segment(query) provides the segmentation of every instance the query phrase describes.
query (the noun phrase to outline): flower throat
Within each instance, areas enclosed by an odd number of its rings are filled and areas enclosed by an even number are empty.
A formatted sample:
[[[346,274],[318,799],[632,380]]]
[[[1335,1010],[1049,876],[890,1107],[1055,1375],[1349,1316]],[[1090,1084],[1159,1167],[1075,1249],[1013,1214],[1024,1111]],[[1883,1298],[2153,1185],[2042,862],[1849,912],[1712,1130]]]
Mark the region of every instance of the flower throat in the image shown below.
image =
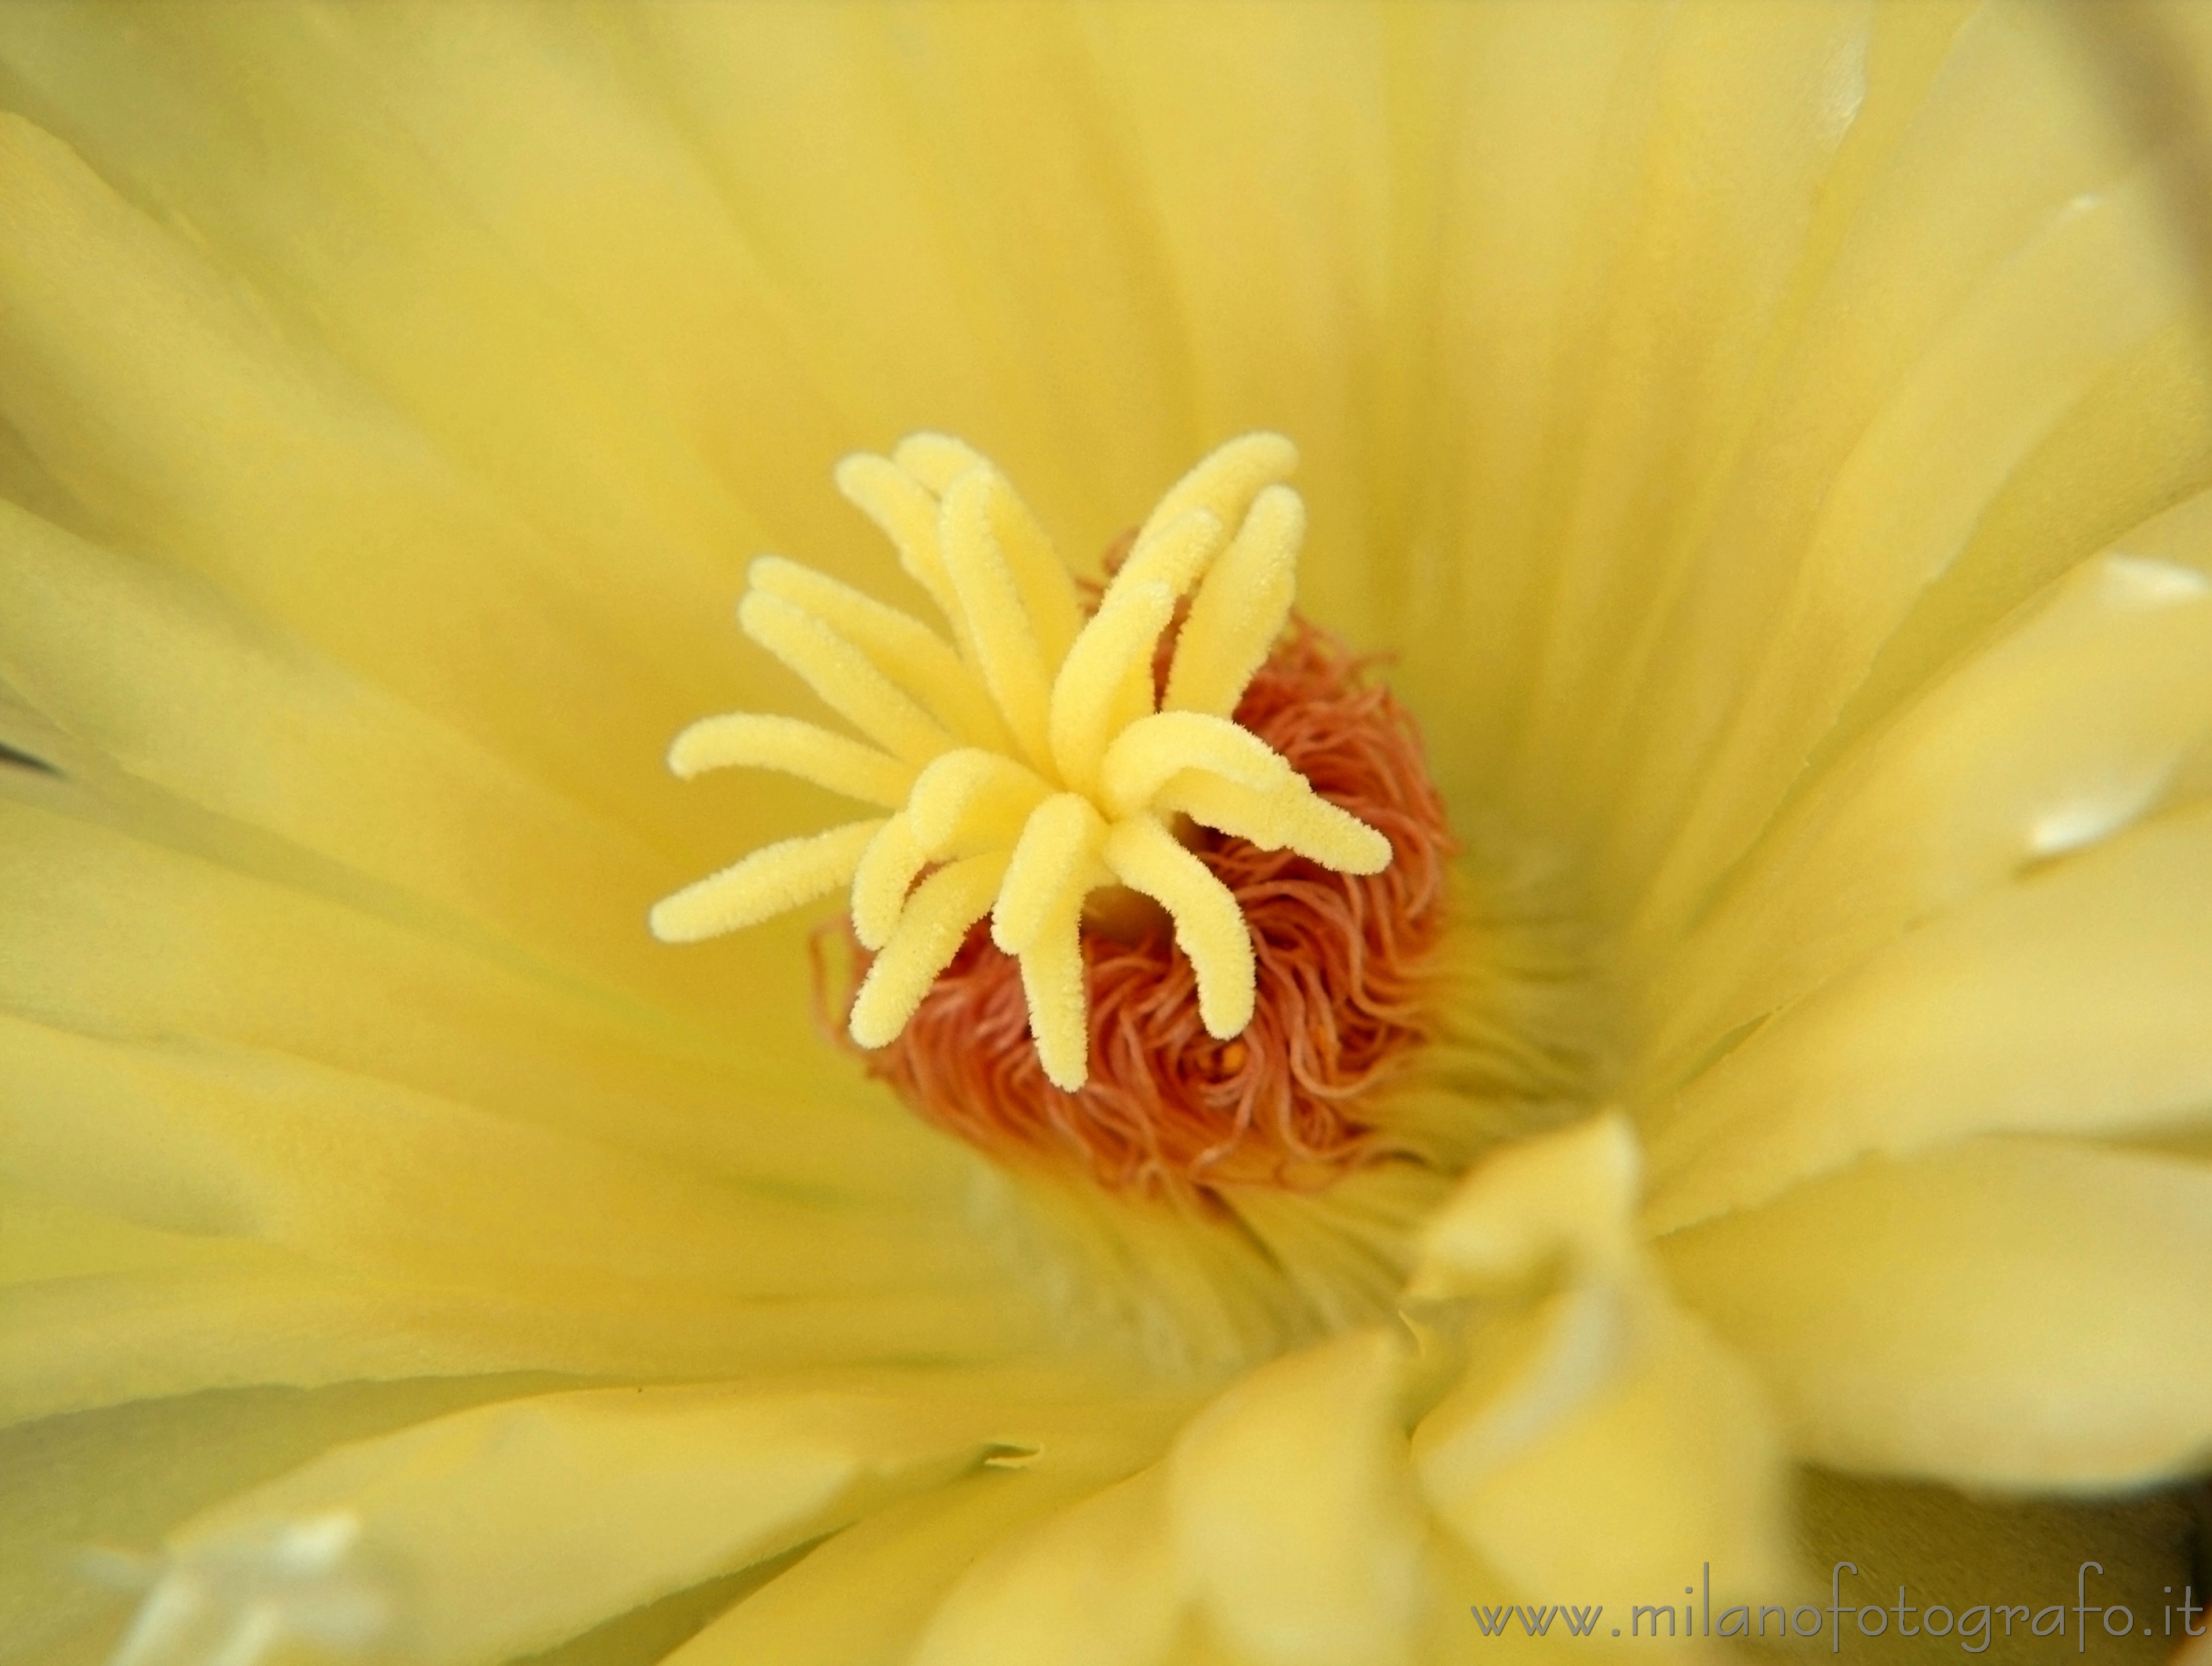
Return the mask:
[[[716,936],[843,889],[854,982],[835,995],[817,954],[817,988],[850,1046],[921,1116],[1010,1165],[1079,1173],[1110,1191],[1208,1201],[1222,1188],[1317,1191],[1352,1170],[1401,1155],[1373,1104],[1432,1027],[1428,964],[1444,927],[1450,836],[1410,718],[1342,645],[1291,611],[1304,507],[1285,482],[1297,454],[1279,435],[1252,435],[1221,447],[1188,474],[1111,556],[1103,587],[1079,585],[1001,474],[960,442],[930,435],[839,466],[840,488],[884,530],[947,620],[949,636],[815,571],[770,556],[756,562],[738,620],[864,739],[781,717],[738,713],[692,725],[670,752],[678,775],[737,764],[782,769],[891,812],[763,848],[657,905],[652,927],[668,941]]]

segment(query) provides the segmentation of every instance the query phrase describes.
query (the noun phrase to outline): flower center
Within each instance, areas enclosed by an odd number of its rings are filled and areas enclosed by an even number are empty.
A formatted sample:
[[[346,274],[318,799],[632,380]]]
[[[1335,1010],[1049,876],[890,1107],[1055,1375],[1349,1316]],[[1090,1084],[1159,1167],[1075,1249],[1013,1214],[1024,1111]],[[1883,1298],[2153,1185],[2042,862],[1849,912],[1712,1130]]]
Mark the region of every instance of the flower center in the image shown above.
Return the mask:
[[[1250,682],[1234,719],[1279,753],[1321,795],[1384,835],[1395,852],[1391,865],[1373,875],[1338,873],[1295,853],[1193,827],[1191,854],[1233,897],[1255,946],[1256,989],[1252,1019],[1237,1038],[1218,1041],[1200,1023],[1193,970],[1174,948],[1166,915],[1122,905],[1104,922],[1087,914],[1082,942],[1089,1010],[1090,1079],[1071,1094],[1050,1083],[1023,1036],[1027,1014],[1018,965],[975,928],[896,1041],[865,1055],[868,1068],[927,1118],[1000,1158],[1079,1163],[1106,1188],[1152,1193],[1256,1184],[1311,1190],[1360,1164],[1404,1154],[1373,1104],[1406,1053],[1434,1032],[1429,958],[1443,931],[1450,837],[1441,799],[1428,781],[1412,720],[1337,642],[1294,615],[1290,630]]]
[[[1408,718],[1340,647],[1291,611],[1304,510],[1285,480],[1297,459],[1288,441],[1261,433],[1224,445],[1172,489],[1133,538],[1092,605],[1000,472],[960,441],[930,435],[840,465],[839,487],[883,529],[946,619],[945,634],[815,571],[774,556],[756,562],[738,617],[745,632],[800,676],[862,739],[785,717],[739,713],[702,721],[677,738],[669,761],[678,775],[737,764],[790,772],[889,812],[768,847],[659,903],[651,926],[666,941],[726,933],[849,886],[849,928],[866,966],[844,1022],[871,1065],[926,1116],[1000,1155],[1075,1155],[1109,1188],[1252,1183],[1311,1189],[1387,1148],[1361,1102],[1425,1028],[1418,965],[1440,933],[1449,835]]]

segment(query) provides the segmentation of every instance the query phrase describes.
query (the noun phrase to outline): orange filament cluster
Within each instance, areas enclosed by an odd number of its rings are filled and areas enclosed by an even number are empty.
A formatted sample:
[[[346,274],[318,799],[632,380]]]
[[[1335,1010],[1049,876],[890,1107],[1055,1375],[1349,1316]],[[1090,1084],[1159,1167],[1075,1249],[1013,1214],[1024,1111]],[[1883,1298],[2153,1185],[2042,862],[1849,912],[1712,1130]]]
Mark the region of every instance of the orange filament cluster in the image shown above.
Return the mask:
[[[1383,1140],[1364,1108],[1396,1063],[1429,1032],[1431,998],[1424,963],[1443,930],[1450,837],[1442,800],[1426,775],[1419,735],[1408,714],[1337,640],[1296,617],[1237,705],[1234,719],[1274,748],[1327,799],[1386,836],[1394,858],[1380,873],[1356,877],[1204,829],[1188,829],[1189,846],[1233,893],[1252,933],[1258,962],[1256,1013],[1242,1036],[1218,1042],[1201,1026],[1192,968],[1174,945],[1165,915],[1105,903],[1083,933],[1091,1067],[1088,1082],[1071,1093],[1048,1081],[1033,1046],[1018,965],[977,926],[897,1039],[858,1057],[926,1118],[1000,1158],[1081,1164],[1104,1188],[1150,1194],[1237,1183],[1312,1189],[1383,1153]]]

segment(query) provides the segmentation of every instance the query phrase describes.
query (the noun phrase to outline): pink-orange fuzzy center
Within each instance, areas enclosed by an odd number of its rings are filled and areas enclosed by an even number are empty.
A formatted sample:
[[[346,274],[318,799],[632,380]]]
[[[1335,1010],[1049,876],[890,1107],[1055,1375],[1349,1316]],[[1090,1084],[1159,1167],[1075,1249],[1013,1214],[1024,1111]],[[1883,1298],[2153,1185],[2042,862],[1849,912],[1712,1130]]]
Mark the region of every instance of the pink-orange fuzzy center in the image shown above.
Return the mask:
[[[978,925],[896,1042],[858,1056],[921,1116],[1004,1161],[1079,1164],[1103,1188],[1150,1194],[1255,1183],[1311,1190],[1386,1150],[1369,1110],[1376,1090],[1429,1032],[1433,988],[1426,964],[1443,929],[1450,833],[1410,716],[1339,641],[1297,619],[1239,702],[1235,719],[1279,751],[1319,792],[1389,838],[1394,860],[1378,875],[1340,875],[1286,851],[1266,852],[1239,838],[1195,829],[1194,852],[1237,897],[1258,955],[1256,1012],[1241,1037],[1217,1042],[1200,1025],[1193,975],[1162,913],[1083,932],[1090,1031],[1090,1079],[1071,1094],[1048,1081],[1031,1043],[1018,969]]]

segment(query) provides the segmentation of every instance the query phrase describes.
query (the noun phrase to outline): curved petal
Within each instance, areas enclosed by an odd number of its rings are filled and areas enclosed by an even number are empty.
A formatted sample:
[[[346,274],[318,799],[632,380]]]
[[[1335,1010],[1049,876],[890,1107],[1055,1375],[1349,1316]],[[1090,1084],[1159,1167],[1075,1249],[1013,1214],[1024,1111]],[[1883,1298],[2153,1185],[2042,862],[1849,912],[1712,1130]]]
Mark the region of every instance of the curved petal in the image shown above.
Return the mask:
[[[913,1656],[913,1666],[1153,1666],[1166,1656],[1182,1607],[1183,1591],[1169,1547],[1162,1473],[1157,1466],[1068,1507],[1000,1546],[961,1580],[935,1612]]]
[[[1387,1332],[1364,1329],[1262,1365],[1227,1392],[1183,1432],[1169,1460],[1167,1481],[1174,1553],[1184,1577],[1220,1632],[1259,1666],[1382,1666],[1407,1657],[1419,1581],[1420,1534],[1407,1483],[1397,1405],[1404,1359]],[[1299,1485],[1292,1491],[1281,1485],[1285,1455],[1298,1454]]]
[[[1907,934],[1856,970],[1769,1020],[1665,1108],[1650,1140],[1655,1177],[1646,1223],[1658,1231],[1768,1200],[1790,1185],[1875,1152],[1894,1157],[1986,1132],[2113,1133],[2203,1116],[2212,1104],[2212,806],[2159,820]]]
[[[1753,1598],[1788,1590],[1794,1574],[1787,1531],[1787,1459],[1767,1396],[1752,1372],[1673,1303],[1633,1232],[1638,1153],[1626,1120],[1613,1114],[1510,1146],[1479,1168],[1431,1222],[1410,1295],[1425,1301],[1476,1298],[1458,1346],[1465,1365],[1413,1432],[1413,1470],[1431,1505],[1462,1541],[1528,1596],[1667,1590],[1683,1570],[1705,1562],[1721,1571],[1724,1591]],[[1419,1311],[1428,1324],[1450,1326],[1450,1309]]]
[[[2203,1323],[2203,1291],[2212,1287],[2212,1167],[2061,1141],[1991,1137],[1902,1162],[1877,1159],[1801,1187],[1759,1208],[1726,1216],[1660,1240],[1657,1253],[1686,1304],[1751,1362],[1774,1395],[1801,1456],[1842,1468],[1926,1475],[1980,1487],[2087,1490],[2143,1484],[2194,1471],[2212,1450],[2212,1408],[2201,1386],[2212,1377],[2212,1329]]]
[[[2212,733],[2212,581],[2194,565],[2125,553],[2168,527],[2202,521],[2212,506],[2208,498],[2174,512],[2071,573],[1998,641],[1978,651],[1809,788],[1657,973],[1644,1000],[1655,1027],[1646,1072],[1659,1084],[1723,1034],[1799,999],[1911,925],[1960,905],[2031,863],[2081,848],[2124,828],[2152,805],[2186,750]],[[2198,560],[2212,550],[2200,534]]]
[[[874,1395],[719,1388],[591,1390],[484,1406],[337,1450],[187,1523],[167,1538],[161,1577],[118,1657],[128,1666],[187,1666],[262,1630],[327,1645],[367,1646],[404,1622],[406,1656],[428,1666],[453,1666],[537,1651],[645,1601],[759,1560],[977,1468],[997,1449],[975,1432],[974,1414]]]

